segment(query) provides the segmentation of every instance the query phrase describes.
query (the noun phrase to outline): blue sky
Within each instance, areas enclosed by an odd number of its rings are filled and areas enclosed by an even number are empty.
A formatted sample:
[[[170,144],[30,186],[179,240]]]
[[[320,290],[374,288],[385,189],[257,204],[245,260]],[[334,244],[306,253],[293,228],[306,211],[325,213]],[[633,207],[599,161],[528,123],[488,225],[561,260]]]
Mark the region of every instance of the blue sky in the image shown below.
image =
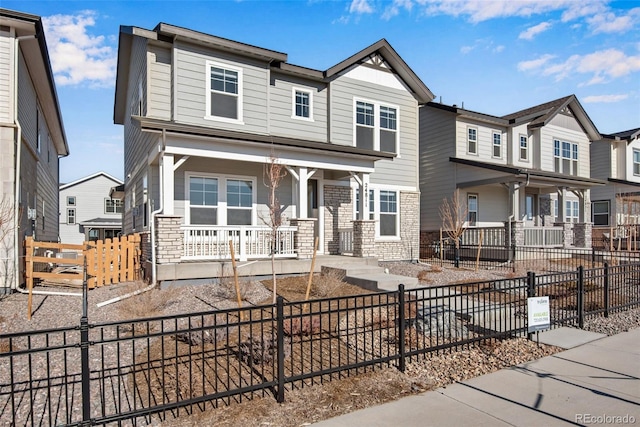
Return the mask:
[[[61,160],[60,182],[69,182],[102,170],[118,178],[123,179],[123,128],[113,124],[113,105],[118,33],[120,24],[150,29],[163,22],[286,53],[290,63],[320,70],[325,70],[382,38],[386,39],[436,96],[436,101],[461,105],[470,110],[500,116],[574,93],[600,132],[611,133],[640,127],[640,1],[564,0],[526,0],[504,1],[476,0],[226,1],[23,1],[2,0],[1,7],[42,16],[71,154]]]

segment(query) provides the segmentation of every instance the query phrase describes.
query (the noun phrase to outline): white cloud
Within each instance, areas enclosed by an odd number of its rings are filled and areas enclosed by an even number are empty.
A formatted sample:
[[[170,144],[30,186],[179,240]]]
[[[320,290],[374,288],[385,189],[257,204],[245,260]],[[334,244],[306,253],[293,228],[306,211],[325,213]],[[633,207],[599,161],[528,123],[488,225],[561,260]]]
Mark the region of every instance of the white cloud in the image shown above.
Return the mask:
[[[517,64],[518,70],[523,71],[528,71],[537,69],[543,66],[556,56],[550,54],[546,54],[539,57],[539,58],[527,61],[523,61]]]
[[[467,54],[471,52],[476,47],[472,46],[464,46],[460,48],[460,52],[463,54]]]
[[[350,3],[349,11],[350,13],[363,14],[373,13],[373,9],[368,0],[352,0],[351,5]]]
[[[75,15],[55,15],[43,18],[43,23],[56,84],[61,86],[87,84],[91,86],[110,86],[114,84],[117,64],[116,51],[112,46],[108,45],[104,36],[89,34],[89,29],[95,25],[95,12],[89,11],[83,11]]]
[[[554,76],[556,81],[562,80],[571,75],[578,74],[591,74],[591,79],[585,84],[588,85],[603,83],[640,71],[640,56],[628,56],[622,51],[613,48],[610,49],[598,51],[585,55],[572,55],[563,62],[552,64],[548,63],[555,57],[552,55],[544,55],[537,59],[529,61],[523,61],[518,64],[518,70],[523,71],[538,71],[545,76]]]
[[[622,101],[628,99],[628,94],[612,94],[608,95],[597,95],[587,96],[581,99],[582,102],[587,103],[613,103]]]
[[[424,7],[424,12],[428,15],[437,15],[442,14],[454,16],[466,16],[469,21],[476,23],[496,18],[502,18],[515,16],[526,17],[569,8],[577,3],[575,0],[520,0],[516,1],[494,0],[416,0],[416,2]]]
[[[636,25],[640,24],[640,8],[635,8],[630,10],[629,10],[627,14],[619,16],[612,12],[600,13],[588,18],[586,20],[594,34],[601,33],[620,33],[633,30]]]
[[[401,9],[406,9],[407,11],[411,11],[413,7],[413,3],[412,0],[393,0],[392,4],[386,7],[382,16],[383,19],[388,20],[399,14]]]
[[[541,33],[546,31],[551,28],[552,24],[549,22],[543,22],[539,24],[531,27],[526,30],[520,33],[518,39],[532,40],[536,36]]]

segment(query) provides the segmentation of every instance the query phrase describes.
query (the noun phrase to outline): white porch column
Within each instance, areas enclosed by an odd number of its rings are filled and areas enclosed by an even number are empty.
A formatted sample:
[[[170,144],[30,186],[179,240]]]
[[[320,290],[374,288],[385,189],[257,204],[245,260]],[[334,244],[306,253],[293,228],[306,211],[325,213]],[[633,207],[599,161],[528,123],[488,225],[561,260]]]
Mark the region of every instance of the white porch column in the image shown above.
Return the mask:
[[[520,216],[520,188],[521,184],[517,182],[510,182],[508,190],[509,192],[509,204],[510,202],[509,211],[510,215],[513,215],[513,220],[521,220]]]
[[[558,190],[558,211],[559,217],[556,221],[560,223],[565,223],[566,221],[566,211],[565,207],[566,193],[566,188],[561,186]]]
[[[585,190],[581,190],[576,192],[577,197],[578,195],[579,203],[579,214],[578,223],[582,223],[586,222],[585,216],[587,205],[586,207],[585,200]]]
[[[161,161],[162,161],[162,175],[160,178],[163,182],[163,193],[162,197],[163,203],[163,213],[166,215],[174,215],[174,155],[163,153]]]
[[[298,218],[308,218],[308,171],[306,167],[299,167],[297,171],[298,175]]]
[[[368,173],[360,173],[357,175],[357,179],[359,186],[359,192],[360,196],[359,205],[359,215],[358,220],[369,220],[369,216],[370,212],[369,207],[369,185],[370,177]]]

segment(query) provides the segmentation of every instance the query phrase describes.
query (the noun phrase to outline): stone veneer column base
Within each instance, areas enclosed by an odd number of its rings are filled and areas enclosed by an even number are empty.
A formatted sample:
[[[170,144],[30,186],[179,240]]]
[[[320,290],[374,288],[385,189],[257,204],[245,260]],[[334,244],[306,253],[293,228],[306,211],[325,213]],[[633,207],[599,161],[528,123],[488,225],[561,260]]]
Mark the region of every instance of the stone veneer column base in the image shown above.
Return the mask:
[[[573,225],[573,243],[575,247],[587,248],[591,248],[592,244],[592,233],[593,223],[577,223]]]
[[[298,259],[310,259],[313,255],[315,236],[315,223],[318,221],[314,218],[302,219],[303,218],[289,219],[290,225],[298,228],[294,235],[294,247],[296,251]]]
[[[156,261],[158,264],[173,263],[180,263],[184,248],[183,234],[180,228],[183,221],[182,216],[164,215],[159,215],[155,217],[156,219]]]
[[[375,220],[353,220],[353,253],[354,257],[376,257],[375,238]]]

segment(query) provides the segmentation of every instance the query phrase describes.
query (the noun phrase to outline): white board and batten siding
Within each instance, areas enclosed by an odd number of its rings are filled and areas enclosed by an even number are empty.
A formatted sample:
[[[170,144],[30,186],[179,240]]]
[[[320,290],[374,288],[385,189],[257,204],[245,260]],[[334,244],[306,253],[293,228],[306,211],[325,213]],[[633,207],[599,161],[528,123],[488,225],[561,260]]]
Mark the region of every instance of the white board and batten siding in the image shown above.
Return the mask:
[[[427,106],[423,106],[420,110],[420,187],[421,194],[420,207],[420,222],[421,230],[437,230],[441,225],[439,214],[439,206],[444,198],[450,198],[455,190],[455,169],[450,165],[449,158],[455,156],[456,124],[455,115],[451,113]]]
[[[399,154],[393,160],[380,160],[376,162],[375,172],[371,174],[370,183],[377,184],[403,187],[418,190],[418,103],[411,93],[405,88],[396,76],[388,72],[375,70],[366,67],[360,66],[341,76],[331,82],[330,129],[330,138],[332,143],[350,146],[354,146],[355,100],[361,100],[396,107],[398,120],[397,125]]]
[[[269,113],[269,130],[271,135],[303,139],[311,141],[328,142],[327,129],[327,96],[328,90],[325,83],[312,82],[280,73],[271,72],[271,78],[268,115]],[[299,118],[294,116],[295,89],[311,92],[311,119]]]
[[[13,90],[13,82],[14,46],[13,29],[9,28],[9,32],[3,28],[0,32],[0,123],[11,123],[13,120],[13,100],[12,96]]]
[[[206,127],[214,126],[218,128],[260,134],[268,134],[267,107],[269,80],[269,71],[267,63],[253,60],[215,50],[176,41],[176,99],[176,121]],[[206,108],[207,102],[206,81],[209,77],[207,66],[208,62],[227,66],[233,69],[241,69],[241,88],[242,116],[240,121],[228,122],[205,118],[207,114]]]

